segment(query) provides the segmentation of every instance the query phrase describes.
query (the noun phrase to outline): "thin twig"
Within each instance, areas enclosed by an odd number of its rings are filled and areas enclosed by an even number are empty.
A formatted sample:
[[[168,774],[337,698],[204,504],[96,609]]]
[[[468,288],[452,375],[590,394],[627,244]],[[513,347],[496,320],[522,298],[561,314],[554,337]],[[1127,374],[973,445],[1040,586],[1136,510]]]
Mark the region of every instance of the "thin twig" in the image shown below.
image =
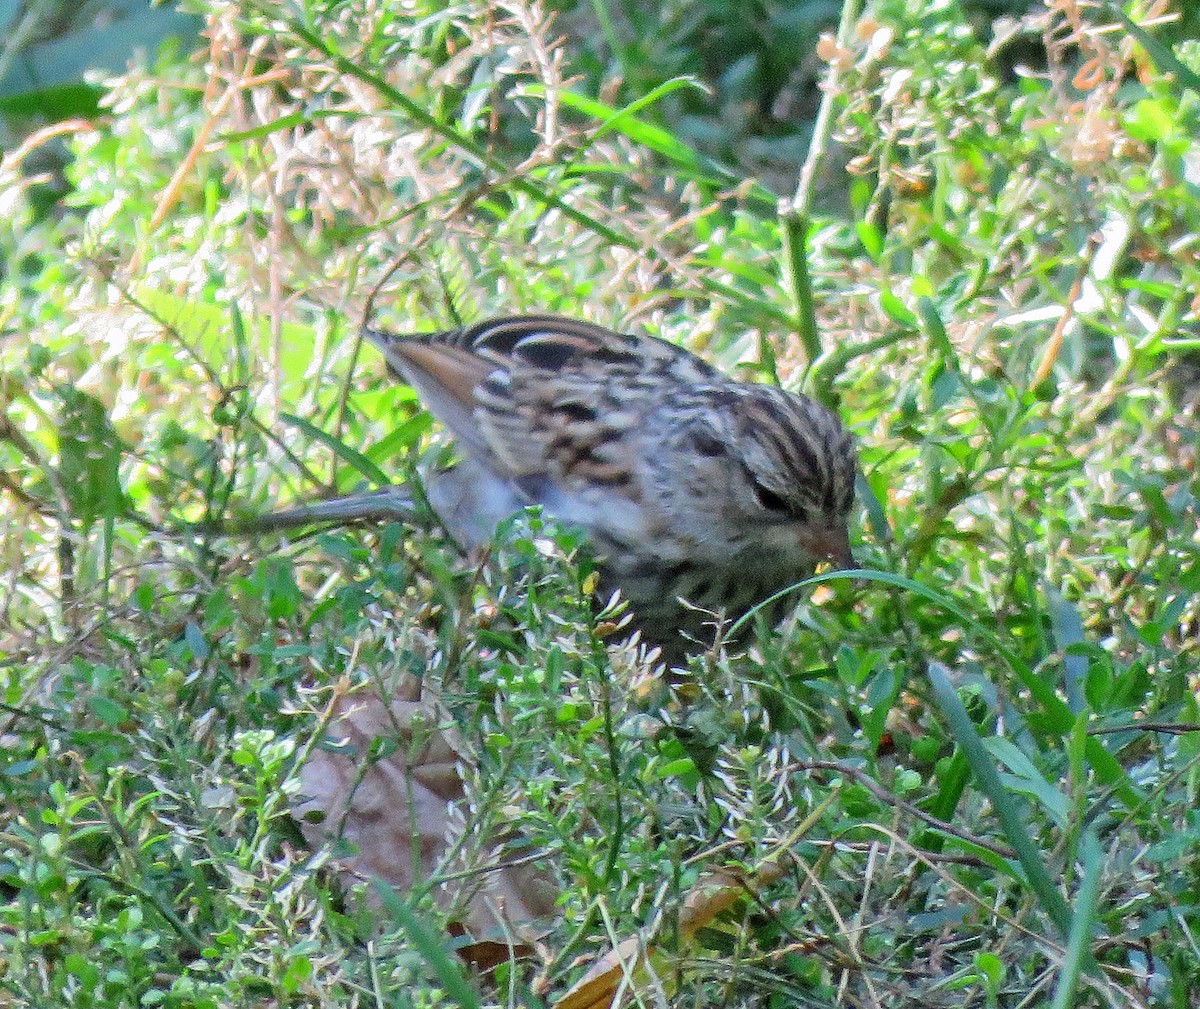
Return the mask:
[[[814,760],[810,761],[797,761],[795,766],[805,770],[829,770],[852,778],[861,784],[882,801],[922,821],[931,827],[991,852],[1005,859],[1015,858],[1012,850],[931,815],[917,806],[891,794],[866,773],[846,763],[835,761]]]

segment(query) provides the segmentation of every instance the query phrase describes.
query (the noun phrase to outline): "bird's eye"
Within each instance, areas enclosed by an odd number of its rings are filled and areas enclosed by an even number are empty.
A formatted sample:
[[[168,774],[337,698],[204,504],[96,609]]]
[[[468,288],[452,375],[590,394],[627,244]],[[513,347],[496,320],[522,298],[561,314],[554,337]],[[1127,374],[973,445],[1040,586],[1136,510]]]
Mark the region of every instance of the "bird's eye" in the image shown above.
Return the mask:
[[[757,481],[753,481],[753,489],[759,503],[765,510],[782,514],[789,514],[791,510],[788,504],[781,496]]]

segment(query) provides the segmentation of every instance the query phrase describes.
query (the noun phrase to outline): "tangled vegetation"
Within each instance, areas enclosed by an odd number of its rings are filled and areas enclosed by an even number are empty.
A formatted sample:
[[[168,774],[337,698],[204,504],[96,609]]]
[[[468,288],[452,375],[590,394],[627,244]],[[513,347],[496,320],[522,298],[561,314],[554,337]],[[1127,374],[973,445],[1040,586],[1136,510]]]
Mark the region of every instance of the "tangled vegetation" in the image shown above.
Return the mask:
[[[653,946],[620,995],[642,1005],[1193,1007],[1199,986],[1200,488],[1200,54],[1195,13],[1163,3],[1047,2],[1044,7],[894,0],[826,5],[668,3],[652,17],[629,4],[303,2],[206,0],[201,47],[173,45],[105,82],[95,114],[32,125],[1,160],[0,542],[6,561],[0,615],[0,1006],[550,1006],[611,951]],[[223,526],[285,505],[408,478],[441,444],[415,399],[358,340],[371,294],[383,321],[396,330],[427,330],[502,312],[550,311],[678,340],[727,370],[811,392],[836,405],[861,446],[859,576],[820,576],[798,594],[795,615],[748,647],[697,655],[671,687],[591,603],[586,547],[530,518],[503,534],[486,564],[462,559],[439,532],[392,523],[298,535],[225,536]],[[332,697],[354,689],[386,696],[415,677],[434,694],[461,741],[467,830],[506,830],[506,857],[537,862],[561,895],[530,956],[479,976],[442,955],[447,913],[425,885],[372,904],[330,867],[338,849],[309,847],[292,812],[303,762],[322,746]],[[742,887],[701,929],[681,925],[689,900],[714,872]]]

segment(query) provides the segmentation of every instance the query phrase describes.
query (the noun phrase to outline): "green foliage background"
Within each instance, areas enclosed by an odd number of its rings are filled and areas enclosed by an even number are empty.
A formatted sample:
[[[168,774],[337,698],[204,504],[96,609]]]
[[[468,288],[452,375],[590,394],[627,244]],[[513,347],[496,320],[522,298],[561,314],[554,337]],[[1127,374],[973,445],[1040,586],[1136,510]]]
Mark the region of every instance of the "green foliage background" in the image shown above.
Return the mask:
[[[319,853],[303,846],[287,809],[335,681],[386,692],[414,673],[439,690],[471,750],[472,821],[513,823],[520,853],[540,852],[564,894],[539,959],[472,982],[480,1004],[546,1005],[622,938],[654,932],[661,960],[638,996],[688,1005],[1192,1005],[1198,986],[1197,678],[1200,144],[1195,13],[1163,4],[1013,6],[884,0],[865,6],[676,3],[647,12],[634,5],[351,3],[194,3],[206,34],[93,84],[97,107],[11,104],[0,178],[3,623],[0,722],[0,1005],[438,1005],[451,980],[405,924],[344,898]],[[359,345],[355,330],[378,284],[382,321],[412,331],[514,310],[554,311],[681,340],[724,368],[835,400],[859,440],[864,475],[859,560],[876,575],[832,579],[746,654],[697,655],[687,692],[671,696],[630,649],[604,648],[570,541],[544,556],[517,529],[479,572],[436,535],[392,526],[287,539],[219,537],[201,525],[407,475],[432,449],[429,418]],[[758,865],[786,850],[789,872],[686,943],[672,931],[684,896],[707,869]],[[439,923],[431,898],[405,894],[422,919]]]

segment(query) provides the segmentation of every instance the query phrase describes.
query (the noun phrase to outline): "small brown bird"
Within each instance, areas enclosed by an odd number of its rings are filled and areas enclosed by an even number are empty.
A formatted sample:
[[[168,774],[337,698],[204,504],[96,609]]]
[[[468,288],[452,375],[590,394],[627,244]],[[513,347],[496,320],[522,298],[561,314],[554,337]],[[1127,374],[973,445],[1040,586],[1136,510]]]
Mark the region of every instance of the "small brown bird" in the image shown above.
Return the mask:
[[[528,315],[500,318],[445,332],[405,337],[365,328],[365,336],[381,349],[394,373],[415,388],[433,415],[451,429],[463,459],[427,478],[428,500],[452,536],[466,549],[488,543],[498,523],[528,505],[540,505],[547,516],[585,531],[595,549],[602,575],[601,592],[620,589],[645,637],[672,659],[687,651],[687,638],[712,641],[705,629],[717,613],[733,618],[809,574],[822,559],[853,567],[846,523],[853,501],[856,464],[852,440],[833,413],[807,397],[766,385],[732,380],[694,355],[657,338],[619,334],[588,323],[550,316]]]

